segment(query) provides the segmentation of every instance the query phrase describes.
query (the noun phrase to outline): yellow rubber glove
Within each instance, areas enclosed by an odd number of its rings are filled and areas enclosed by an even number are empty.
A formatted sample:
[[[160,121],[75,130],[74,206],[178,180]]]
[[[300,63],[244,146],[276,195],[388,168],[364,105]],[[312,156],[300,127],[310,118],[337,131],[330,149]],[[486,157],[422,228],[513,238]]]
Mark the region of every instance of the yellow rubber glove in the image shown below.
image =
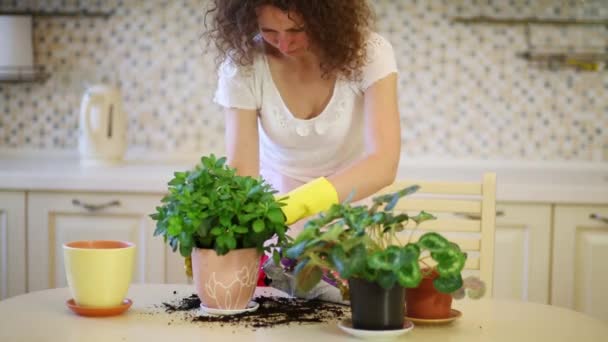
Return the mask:
[[[333,185],[325,177],[320,177],[301,186],[291,191],[287,194],[288,198],[280,200],[287,205],[280,207],[286,217],[286,224],[291,224],[299,220],[326,210],[339,201],[338,194]],[[285,196],[278,196],[279,199]]]

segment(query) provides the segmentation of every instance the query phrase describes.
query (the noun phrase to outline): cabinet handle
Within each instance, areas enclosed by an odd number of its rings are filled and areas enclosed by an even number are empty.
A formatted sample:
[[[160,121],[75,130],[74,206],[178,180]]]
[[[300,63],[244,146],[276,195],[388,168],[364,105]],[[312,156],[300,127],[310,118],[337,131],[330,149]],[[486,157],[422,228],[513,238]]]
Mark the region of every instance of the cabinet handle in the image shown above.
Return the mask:
[[[73,199],[71,203],[75,206],[79,206],[85,209],[90,212],[96,212],[110,207],[117,206],[117,207],[121,205],[120,201],[116,200],[114,200],[104,204],[97,204],[99,205],[84,203],[77,199]]]
[[[600,216],[602,215],[595,213],[593,213],[589,215],[589,218],[604,223],[608,224],[608,217]]]
[[[481,219],[481,214],[472,214],[460,213],[456,213],[456,215],[464,217],[468,219],[477,220]],[[496,211],[496,217],[504,216],[504,211],[498,210],[500,211]]]

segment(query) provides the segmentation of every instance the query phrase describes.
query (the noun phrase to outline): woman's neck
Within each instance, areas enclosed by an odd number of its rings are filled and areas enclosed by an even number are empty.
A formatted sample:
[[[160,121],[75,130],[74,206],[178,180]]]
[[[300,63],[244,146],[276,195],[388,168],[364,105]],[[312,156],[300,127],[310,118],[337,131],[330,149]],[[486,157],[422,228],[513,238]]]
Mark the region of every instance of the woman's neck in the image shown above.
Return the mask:
[[[310,49],[303,53],[296,56],[288,56],[283,54],[275,48],[268,44],[264,44],[264,53],[271,56],[283,64],[288,67],[294,68],[298,70],[303,70],[318,69],[320,64],[321,58],[319,57],[319,53],[315,53],[315,49]]]

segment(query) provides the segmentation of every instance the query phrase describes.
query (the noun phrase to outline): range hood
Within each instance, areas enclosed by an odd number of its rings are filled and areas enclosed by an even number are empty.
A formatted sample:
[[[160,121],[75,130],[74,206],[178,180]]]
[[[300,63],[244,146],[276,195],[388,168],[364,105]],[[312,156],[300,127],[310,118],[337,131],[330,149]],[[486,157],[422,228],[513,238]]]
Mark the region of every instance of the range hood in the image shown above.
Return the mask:
[[[0,81],[17,81],[35,79],[39,73],[39,68],[34,67],[34,61],[32,31],[32,16],[28,15],[0,15]]]

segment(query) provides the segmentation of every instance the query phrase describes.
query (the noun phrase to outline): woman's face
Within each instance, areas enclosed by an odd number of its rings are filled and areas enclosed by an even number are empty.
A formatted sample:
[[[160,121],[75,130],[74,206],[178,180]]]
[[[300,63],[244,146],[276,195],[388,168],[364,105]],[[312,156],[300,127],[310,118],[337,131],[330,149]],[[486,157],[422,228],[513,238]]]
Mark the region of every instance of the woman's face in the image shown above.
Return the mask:
[[[257,10],[257,15],[258,25],[262,36],[265,41],[286,56],[294,57],[307,51],[309,46],[309,40],[304,27],[304,23],[302,19],[297,13],[291,12],[286,12],[276,7],[269,5],[262,5]]]

